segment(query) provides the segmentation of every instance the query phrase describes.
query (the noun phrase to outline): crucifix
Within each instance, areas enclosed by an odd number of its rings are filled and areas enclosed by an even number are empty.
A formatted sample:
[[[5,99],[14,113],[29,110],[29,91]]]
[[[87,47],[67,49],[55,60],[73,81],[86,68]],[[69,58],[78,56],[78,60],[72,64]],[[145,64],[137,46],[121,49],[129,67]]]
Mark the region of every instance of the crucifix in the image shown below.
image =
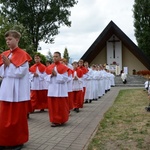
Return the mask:
[[[115,35],[113,35],[113,40],[109,40],[108,42],[112,42],[113,44],[113,57],[114,59],[116,54],[115,53],[115,43],[117,42],[121,42],[119,40],[115,40]]]

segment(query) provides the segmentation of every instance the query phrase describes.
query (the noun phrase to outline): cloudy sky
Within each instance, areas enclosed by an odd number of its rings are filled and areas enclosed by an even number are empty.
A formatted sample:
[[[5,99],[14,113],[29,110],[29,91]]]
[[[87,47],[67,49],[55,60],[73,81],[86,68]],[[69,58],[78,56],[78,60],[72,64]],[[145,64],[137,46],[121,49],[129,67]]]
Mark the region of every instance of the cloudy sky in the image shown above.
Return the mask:
[[[83,0],[79,0],[78,4],[71,8],[71,15],[69,19],[73,22],[70,28],[68,27],[61,27],[60,32],[55,38],[55,43],[53,44],[46,44],[42,42],[40,42],[40,47],[42,47],[42,50],[38,51],[45,55],[47,55],[48,51],[50,50],[53,55],[53,51],[58,51],[62,53],[62,56],[65,48],[66,47],[67,47],[69,54],[70,57],[74,60],[78,60],[87,50],[96,39],[109,23],[111,20],[131,39],[136,45],[136,41],[134,35],[134,28],[133,24],[134,20],[133,15],[133,8],[134,0]]]

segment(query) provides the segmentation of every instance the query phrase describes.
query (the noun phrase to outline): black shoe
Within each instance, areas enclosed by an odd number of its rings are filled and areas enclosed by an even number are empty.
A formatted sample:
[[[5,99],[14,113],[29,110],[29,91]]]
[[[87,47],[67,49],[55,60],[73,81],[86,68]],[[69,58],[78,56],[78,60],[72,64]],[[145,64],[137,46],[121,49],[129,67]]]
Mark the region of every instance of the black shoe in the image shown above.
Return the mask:
[[[93,101],[97,101],[99,99],[94,98],[96,99],[93,99]]]
[[[77,108],[74,108],[73,111],[76,111]]]
[[[21,150],[23,148],[23,144],[20,145],[17,145],[17,146],[10,146],[10,147],[8,147],[8,149],[10,149],[10,150]],[[7,149],[7,148],[6,148]]]
[[[4,150],[6,148],[4,146],[0,146],[0,150]]]
[[[89,100],[89,103],[93,102],[91,101],[93,100]]]
[[[41,108],[40,112],[44,112],[46,110],[42,109]]]
[[[79,108],[76,108],[76,112],[78,113],[79,112]]]
[[[88,103],[87,99],[84,103]]]
[[[31,118],[30,117],[29,114],[30,116],[29,112],[27,115],[27,119]]]
[[[145,110],[149,112],[150,112],[150,106],[146,106],[148,107],[145,107]]]

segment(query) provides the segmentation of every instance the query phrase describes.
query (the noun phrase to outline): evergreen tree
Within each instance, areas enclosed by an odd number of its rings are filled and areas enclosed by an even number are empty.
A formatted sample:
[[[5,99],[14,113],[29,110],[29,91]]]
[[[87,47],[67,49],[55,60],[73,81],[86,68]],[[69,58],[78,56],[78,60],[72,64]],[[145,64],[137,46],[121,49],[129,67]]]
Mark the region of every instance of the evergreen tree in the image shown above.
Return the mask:
[[[74,6],[78,2],[75,0],[7,0],[1,0],[0,2],[1,6],[0,13],[6,17],[8,17],[10,22],[14,22],[15,21],[21,23],[27,30],[29,34],[29,36],[34,46],[34,51],[37,51],[38,45],[41,40],[45,41],[47,43],[52,43],[54,40],[54,36],[58,34],[59,33],[58,29],[62,26],[61,25],[71,26],[71,21],[69,21],[69,16],[71,15],[70,8]]]
[[[65,58],[69,63],[70,56],[69,58],[69,54],[67,49],[66,47],[63,54],[63,58]]]
[[[53,57],[51,51],[49,49],[47,56],[46,54],[46,59],[51,62],[53,62]]]
[[[150,0],[135,0],[134,7],[133,5],[134,11],[133,9],[134,17],[134,22],[135,32],[135,36],[139,47],[149,58],[150,56]]]

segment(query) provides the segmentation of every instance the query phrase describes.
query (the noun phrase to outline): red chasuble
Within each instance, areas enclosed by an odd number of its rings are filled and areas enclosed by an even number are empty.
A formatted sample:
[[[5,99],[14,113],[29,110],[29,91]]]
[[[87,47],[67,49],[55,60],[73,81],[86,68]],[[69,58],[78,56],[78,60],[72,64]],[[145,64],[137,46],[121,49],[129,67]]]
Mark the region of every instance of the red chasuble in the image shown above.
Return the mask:
[[[17,102],[6,102],[1,100],[0,103],[0,146],[14,146],[22,144],[28,141],[29,134],[28,131],[27,115],[28,109],[28,105],[29,101]],[[22,65],[26,62],[30,61],[31,59],[30,55],[28,54],[23,50],[17,47],[17,48],[12,51],[8,50],[8,51],[3,52],[3,56],[4,54],[7,58],[12,52],[12,56],[10,59],[11,63],[12,63],[17,67],[21,66]],[[4,64],[3,63],[1,55],[0,58],[0,65]]]

